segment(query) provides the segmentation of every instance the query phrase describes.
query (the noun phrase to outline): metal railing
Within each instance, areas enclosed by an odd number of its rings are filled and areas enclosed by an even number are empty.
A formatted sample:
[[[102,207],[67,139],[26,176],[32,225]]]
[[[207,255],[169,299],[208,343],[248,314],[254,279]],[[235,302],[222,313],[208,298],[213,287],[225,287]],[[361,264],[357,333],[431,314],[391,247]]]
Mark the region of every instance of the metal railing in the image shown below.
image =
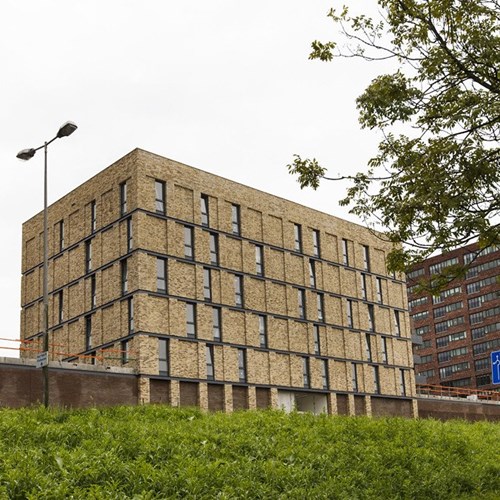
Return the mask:
[[[476,389],[474,388],[466,388],[452,387],[440,385],[420,384],[416,384],[417,395],[421,396],[434,397],[459,398],[482,401],[493,401],[500,402],[500,391]]]

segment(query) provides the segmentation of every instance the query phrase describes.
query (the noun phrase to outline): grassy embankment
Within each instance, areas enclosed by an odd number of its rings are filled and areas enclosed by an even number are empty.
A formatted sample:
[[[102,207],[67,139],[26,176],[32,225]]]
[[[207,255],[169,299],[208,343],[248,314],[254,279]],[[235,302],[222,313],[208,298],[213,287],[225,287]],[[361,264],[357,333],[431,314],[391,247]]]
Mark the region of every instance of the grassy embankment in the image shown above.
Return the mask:
[[[268,411],[227,414],[205,414],[196,410],[150,406],[82,410],[0,409],[0,499],[48,499],[83,498],[87,499],[234,498],[290,499],[297,498],[451,499],[500,498],[500,424],[490,423],[441,422],[428,420],[380,419],[315,416]]]

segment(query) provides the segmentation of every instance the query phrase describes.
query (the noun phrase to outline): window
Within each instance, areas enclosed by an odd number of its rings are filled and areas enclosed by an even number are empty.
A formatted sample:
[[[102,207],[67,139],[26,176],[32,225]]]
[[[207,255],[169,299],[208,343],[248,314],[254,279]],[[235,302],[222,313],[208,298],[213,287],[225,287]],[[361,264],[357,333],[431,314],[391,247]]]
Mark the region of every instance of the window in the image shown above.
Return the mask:
[[[374,393],[376,394],[380,394],[381,390],[380,391],[380,386],[379,367],[377,366],[372,366],[373,370],[374,386]]]
[[[322,386],[324,390],[330,389],[329,388],[329,379],[328,360],[326,359],[322,359],[321,362],[321,366]]]
[[[460,286],[449,289],[442,292],[437,296],[433,296],[432,298],[433,304],[437,304],[443,302],[446,298],[451,297],[460,293],[461,291],[461,286]],[[472,293],[474,292],[469,292],[469,289],[467,289],[468,293]]]
[[[479,386],[490,385],[491,383],[491,375],[487,374],[485,375],[477,376],[476,379],[476,385]],[[470,384],[465,384],[468,385]]]
[[[465,331],[461,331],[463,332],[459,332],[442,337],[436,339],[436,344],[438,348],[441,348],[446,346],[451,342],[457,341],[465,339],[467,335]]]
[[[91,363],[92,365],[96,365],[97,358],[96,353],[96,351],[92,351],[94,352],[90,352],[88,355],[91,359]]]
[[[366,274],[362,273],[361,274],[361,295],[363,300],[367,300],[367,291]]]
[[[298,315],[300,319],[305,319],[306,317],[306,303],[305,290],[303,289],[299,289],[297,290],[298,294]]]
[[[347,266],[349,266],[349,259],[348,246],[348,242],[346,239],[342,239],[342,248],[343,264]]]
[[[167,376],[169,375],[169,339],[159,339],[158,341],[159,373],[160,375]]]
[[[239,381],[242,382],[246,382],[247,377],[246,358],[246,350],[244,349],[238,349],[238,361]]]
[[[357,363],[351,363],[351,373],[352,389],[355,393],[359,391],[358,378]]]
[[[398,310],[394,310],[394,323],[395,333],[397,337],[401,336],[401,328],[400,317],[400,313]]]
[[[353,314],[353,304],[352,300],[348,299],[347,300],[347,306],[346,310],[347,318],[347,325],[350,329],[354,327]]]
[[[435,323],[435,329],[436,333],[440,333],[448,330],[448,329],[453,327],[464,323],[464,318],[465,317],[461,316],[459,317],[450,319],[446,321]]]
[[[382,279],[378,277],[376,279],[376,290],[377,302],[380,304],[384,303],[383,302],[383,294]]]
[[[368,361],[372,361],[372,354],[371,339],[371,335],[367,334],[365,334],[365,347],[367,359]]]
[[[402,396],[406,396],[406,388],[405,375],[405,371],[404,369],[400,369],[399,371],[400,377],[400,395]]]
[[[59,251],[63,251],[65,244],[64,220],[62,220],[58,222],[57,226],[58,230],[59,250]]]
[[[128,266],[127,259],[124,259],[120,261],[121,273],[121,294],[123,295],[127,293],[128,293]]]
[[[208,195],[202,194],[201,195],[200,200],[201,222],[202,225],[208,227],[209,225],[209,199]]]
[[[438,362],[441,363],[449,361],[453,358],[467,354],[467,347],[461,347],[459,348],[453,349],[446,351],[445,351],[438,353]]]
[[[486,358],[480,359],[475,361],[474,363],[474,367],[476,371],[484,370],[488,369],[488,371],[491,367],[491,361],[490,356]]]
[[[313,254],[314,256],[319,258],[321,256],[320,245],[320,232],[317,230],[313,229],[312,231],[313,249]]]
[[[485,302],[489,302],[490,301],[495,300],[500,296],[499,292],[495,291],[468,300],[468,305],[470,310],[471,309],[476,308],[482,306]]]
[[[481,272],[491,269],[495,269],[499,267],[500,265],[500,259],[495,259],[497,260],[490,261],[483,264],[472,267],[467,271],[466,275],[466,279],[469,279],[476,276]]]
[[[63,294],[63,290],[61,290],[57,293],[58,311],[58,323],[62,323],[64,320],[64,311]]]
[[[425,311],[418,312],[410,316],[413,321],[420,321],[428,318],[429,316],[429,311],[425,310]]]
[[[90,286],[91,290],[90,293],[91,299],[90,301],[91,309],[95,308],[97,304],[96,297],[96,276],[94,273],[90,278]]]
[[[120,213],[122,216],[127,213],[127,184],[128,183],[124,182],[120,184]]]
[[[213,336],[214,340],[219,341],[223,340],[222,339],[222,328],[221,309],[218,307],[213,307],[212,310],[212,322]]]
[[[495,316],[499,316],[500,314],[500,306],[498,307],[491,308],[474,314],[469,315],[469,318],[470,324],[476,324],[481,322],[485,319],[489,317]]]
[[[129,362],[129,341],[127,340],[123,340],[125,341],[121,341],[121,364],[125,364]]]
[[[433,314],[434,318],[438,318],[443,316],[450,312],[460,309],[464,306],[462,301],[458,301],[458,302],[453,303],[434,309]]]
[[[433,358],[433,355],[431,354],[429,355],[421,356],[420,359],[420,364],[424,364],[432,362]]]
[[[187,302],[186,305],[186,332],[188,337],[192,338],[196,338],[196,304]]]
[[[435,370],[433,369],[429,369],[431,370],[426,370],[418,373],[418,375],[420,375],[426,378],[429,378],[434,376],[435,374]]]
[[[294,250],[298,252],[302,252],[302,229],[300,224],[294,224]]]
[[[127,302],[128,304],[128,329],[129,333],[134,331],[135,327],[134,322],[134,305],[132,297],[130,297]]]
[[[85,243],[85,272],[87,273],[91,271],[92,269],[92,240],[87,240]]]
[[[155,207],[156,213],[165,215],[166,212],[165,199],[166,198],[165,193],[166,191],[165,186],[166,188],[165,181],[155,180]]]
[[[256,274],[260,276],[264,276],[264,262],[263,247],[260,245],[255,245],[255,252],[256,270]]]
[[[409,301],[408,305],[410,310],[415,309],[415,308],[428,303],[428,297],[424,296],[423,297],[419,297]]]
[[[92,319],[91,315],[89,315],[85,317],[85,350],[88,350],[92,348]]]
[[[369,331],[375,331],[375,322],[374,307],[372,304],[368,304],[368,327]]]
[[[468,362],[463,362],[455,364],[442,368],[439,369],[440,377],[443,378],[453,375],[455,373],[468,370],[470,369],[470,363]]]
[[[240,235],[241,233],[240,209],[240,206],[232,203],[231,208],[231,215],[232,229],[232,233],[236,235]]]
[[[210,380],[214,380],[214,350],[212,345],[206,345],[206,363],[207,379]]]
[[[313,259],[309,259],[309,267],[310,285],[311,287],[316,288],[316,277],[315,262]]]
[[[473,340],[475,340],[483,337],[490,333],[497,332],[495,331],[500,331],[500,323],[495,323],[489,325],[472,329],[471,332]]]
[[[259,325],[259,339],[260,347],[262,348],[266,348],[267,346],[267,320],[266,316],[262,315],[258,315]]]
[[[210,251],[210,263],[213,265],[219,265],[219,251],[218,238],[218,234],[214,233],[210,233],[209,241]]]
[[[319,326],[317,325],[313,325],[313,338],[314,354],[316,355],[320,355],[320,335]]]
[[[478,292],[483,288],[493,284],[497,283],[500,277],[500,276],[496,275],[497,276],[492,276],[473,283],[467,285],[467,292],[468,294],[472,294]]]
[[[386,364],[388,363],[388,358],[387,343],[387,339],[386,337],[382,337],[381,339],[382,353],[382,362]]]
[[[239,307],[243,307],[243,276],[239,275],[234,275],[234,281],[235,301],[235,305]]]
[[[184,255],[186,259],[194,260],[194,228],[190,226],[184,226]]]
[[[429,274],[437,274],[441,272],[442,270],[451,266],[459,264],[458,263],[458,258],[455,257],[438,263],[430,266],[429,269]]]
[[[310,388],[310,369],[309,358],[307,357],[302,357],[303,373],[303,386],[306,388]]]
[[[127,252],[131,251],[133,247],[133,231],[132,218],[130,217],[126,220],[127,240]]]
[[[324,294],[322,293],[318,293],[317,296],[317,305],[318,321],[322,321],[321,322],[325,321],[324,306]]]
[[[415,334],[421,336],[430,331],[430,326],[428,325],[424,325],[424,326],[417,328],[414,331]]]
[[[157,276],[157,293],[167,294],[167,260],[163,258],[157,258],[156,262]]]
[[[363,264],[364,270],[369,271],[370,271],[370,262],[369,247],[365,245],[362,245],[363,260]]]
[[[208,268],[204,268],[203,271],[203,292],[204,298],[207,302],[212,300],[211,279],[211,270]]]
[[[96,206],[96,202],[94,199],[90,204],[90,211],[91,227],[91,231],[92,233],[96,231],[97,225],[97,217]]]

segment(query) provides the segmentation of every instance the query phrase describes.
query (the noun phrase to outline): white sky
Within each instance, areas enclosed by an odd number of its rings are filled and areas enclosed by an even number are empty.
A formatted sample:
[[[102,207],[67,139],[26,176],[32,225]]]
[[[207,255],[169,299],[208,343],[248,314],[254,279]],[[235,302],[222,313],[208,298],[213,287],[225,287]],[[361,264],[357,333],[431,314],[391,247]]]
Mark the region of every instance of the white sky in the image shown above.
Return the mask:
[[[71,119],[80,127],[71,137],[59,140],[49,147],[49,204],[135,148],[139,147],[317,209],[356,221],[337,202],[343,197],[346,185],[325,182],[318,191],[301,190],[286,168],[296,152],[304,157],[316,157],[331,175],[356,173],[376,150],[377,134],[359,129],[354,100],[374,77],[385,69],[377,65],[343,59],[328,63],[307,60],[312,40],[335,38],[334,26],[326,15],[330,7],[349,3],[373,10],[376,1],[300,0],[140,0],[0,0],[0,162],[1,166],[0,201],[2,243],[0,247],[0,355],[17,356],[17,351],[1,349],[17,345],[4,339],[19,339],[21,244],[21,223],[43,208],[43,151],[26,163],[14,158],[19,150],[40,145],[54,136],[61,124]]]

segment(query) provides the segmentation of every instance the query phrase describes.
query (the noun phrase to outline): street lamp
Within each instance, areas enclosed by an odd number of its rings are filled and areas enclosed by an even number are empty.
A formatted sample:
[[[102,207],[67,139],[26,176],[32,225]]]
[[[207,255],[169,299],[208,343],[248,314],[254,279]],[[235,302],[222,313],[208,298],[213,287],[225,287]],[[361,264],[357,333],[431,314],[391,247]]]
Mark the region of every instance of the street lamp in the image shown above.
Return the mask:
[[[56,136],[38,148],[33,148],[25,149],[19,152],[16,157],[22,160],[28,160],[32,158],[38,150],[44,148],[44,199],[43,222],[43,316],[43,350],[46,355],[47,362],[42,366],[43,376],[43,386],[44,406],[49,407],[49,383],[48,360],[49,343],[48,334],[48,221],[47,198],[47,146],[57,139],[71,135],[78,127],[72,122],[68,121],[61,126],[58,131]]]

